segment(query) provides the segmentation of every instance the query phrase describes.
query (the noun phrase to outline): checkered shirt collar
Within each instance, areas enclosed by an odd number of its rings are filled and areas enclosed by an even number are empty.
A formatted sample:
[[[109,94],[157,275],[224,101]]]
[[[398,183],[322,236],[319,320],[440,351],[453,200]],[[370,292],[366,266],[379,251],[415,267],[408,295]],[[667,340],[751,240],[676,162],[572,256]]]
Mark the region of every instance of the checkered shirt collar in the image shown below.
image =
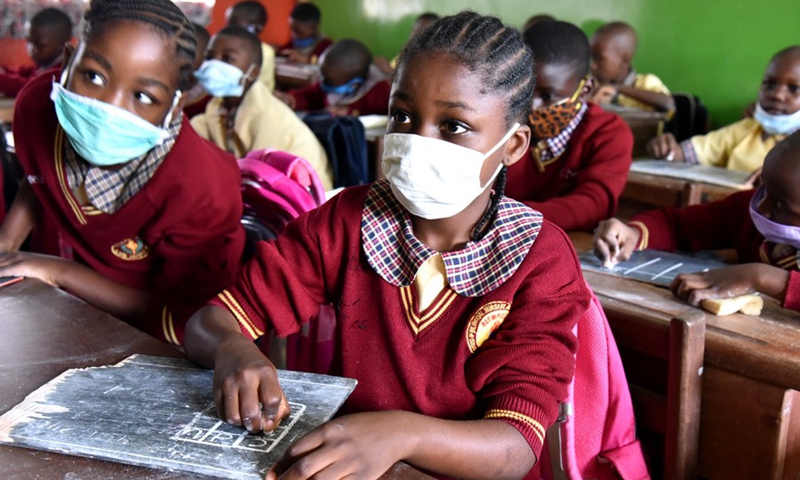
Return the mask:
[[[178,113],[168,128],[169,137],[162,143],[145,154],[129,161],[117,170],[109,170],[93,166],[78,156],[74,149],[68,141],[64,143],[66,161],[65,166],[66,176],[70,188],[75,189],[83,184],[90,203],[97,209],[107,214],[114,214],[128,201],[146,185],[171,149],[180,133],[183,116],[182,111]]]
[[[542,214],[516,201],[503,197],[499,203],[496,218],[484,238],[477,242],[469,242],[462,250],[441,253],[444,261],[448,285],[458,294],[469,297],[482,296],[499,287],[512,276],[525,258],[539,233],[543,220]],[[387,180],[380,180],[373,184],[367,196],[362,214],[361,233],[363,248],[370,266],[387,282],[398,287],[411,285],[420,266],[437,252],[427,247],[414,236],[410,216],[395,198]]]
[[[586,102],[582,102],[582,106],[573,119],[562,132],[555,137],[541,141],[540,157],[542,161],[546,161],[555,159],[559,157],[563,154],[574,131],[580,123],[588,107]]]

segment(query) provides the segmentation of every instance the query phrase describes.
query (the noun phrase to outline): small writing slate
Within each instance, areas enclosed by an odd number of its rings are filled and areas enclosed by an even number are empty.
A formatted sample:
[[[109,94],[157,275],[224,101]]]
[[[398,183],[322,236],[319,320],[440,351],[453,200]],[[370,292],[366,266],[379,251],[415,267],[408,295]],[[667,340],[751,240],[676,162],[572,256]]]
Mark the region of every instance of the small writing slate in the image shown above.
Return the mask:
[[[583,269],[616,275],[647,283],[662,286],[668,286],[679,273],[695,273],[728,266],[724,263],[713,259],[685,255],[654,250],[635,251],[629,260],[618,263],[612,268],[605,268],[600,260],[591,252],[585,252],[579,256],[580,262]]]
[[[185,360],[135,355],[113,366],[69,370],[31,394],[20,404],[0,418],[0,443],[90,457],[142,466],[157,467],[231,479],[262,479],[269,468],[295,440],[331,418],[355,387],[356,380],[299,372],[279,371],[279,380],[291,407],[291,414],[273,433],[249,434],[245,429],[222,422],[217,416],[212,396],[212,371],[202,369]]]

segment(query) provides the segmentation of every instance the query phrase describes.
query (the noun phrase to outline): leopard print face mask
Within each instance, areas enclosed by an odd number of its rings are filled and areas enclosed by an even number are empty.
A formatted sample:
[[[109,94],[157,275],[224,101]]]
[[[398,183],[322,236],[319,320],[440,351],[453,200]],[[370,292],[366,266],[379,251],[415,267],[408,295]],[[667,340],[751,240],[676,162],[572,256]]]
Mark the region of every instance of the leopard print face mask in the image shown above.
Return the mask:
[[[532,131],[533,139],[540,140],[554,138],[564,130],[574,118],[583,105],[578,99],[587,81],[585,77],[581,81],[577,89],[571,97],[562,100],[554,104],[534,110],[529,117],[529,121]]]

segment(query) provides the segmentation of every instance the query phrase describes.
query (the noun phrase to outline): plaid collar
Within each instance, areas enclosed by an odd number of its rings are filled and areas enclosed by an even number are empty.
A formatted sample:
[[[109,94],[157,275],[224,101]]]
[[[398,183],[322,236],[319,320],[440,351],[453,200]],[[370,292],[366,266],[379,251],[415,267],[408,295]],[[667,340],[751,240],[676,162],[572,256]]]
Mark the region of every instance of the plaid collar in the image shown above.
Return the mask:
[[[788,245],[777,245],[764,240],[760,247],[759,252],[762,262],[771,265],[787,270],[800,270],[800,250]]]
[[[346,105],[351,105],[362,98],[371,91],[374,86],[385,79],[384,75],[375,65],[371,65],[366,79],[359,87],[356,91],[349,95],[343,95],[331,93],[325,95],[329,105],[335,106]]]
[[[540,162],[544,166],[557,159],[563,154],[567,147],[572,134],[582,120],[588,108],[587,103],[583,101],[583,104],[573,119],[562,132],[552,138],[541,140],[535,147],[539,155]]]
[[[127,162],[116,170],[94,167],[78,156],[69,141],[64,142],[66,175],[70,188],[75,189],[83,185],[90,203],[99,210],[107,214],[113,214],[145,186],[171,149],[180,133],[183,116],[182,112],[178,112],[175,118],[168,128],[169,136],[164,142],[143,155]]]
[[[525,258],[540,231],[543,219],[541,214],[516,201],[503,197],[500,201],[496,218],[484,238],[477,242],[469,242],[463,249],[452,252],[442,252],[449,287],[462,296],[475,297],[487,294],[500,286],[512,276]],[[379,180],[372,185],[365,201],[361,222],[361,233],[363,248],[370,266],[387,282],[398,287],[410,286],[420,266],[432,256],[438,253],[426,246],[414,236],[410,216],[395,198],[387,180]]]

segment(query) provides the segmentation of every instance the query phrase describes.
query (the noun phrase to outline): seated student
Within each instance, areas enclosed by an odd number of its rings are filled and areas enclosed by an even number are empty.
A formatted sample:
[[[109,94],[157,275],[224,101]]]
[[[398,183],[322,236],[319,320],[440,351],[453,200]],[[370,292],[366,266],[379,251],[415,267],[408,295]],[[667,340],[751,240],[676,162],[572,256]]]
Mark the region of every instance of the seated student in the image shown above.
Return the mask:
[[[622,22],[610,22],[596,31],[591,40],[592,58],[592,72],[596,79],[602,84],[596,93],[593,100],[598,103],[608,103],[628,107],[666,112],[674,112],[674,101],[668,89],[659,78],[652,74],[640,74],[633,68],[632,63],[637,45],[637,36],[632,27]]]
[[[49,69],[60,65],[65,44],[69,43],[72,33],[72,21],[62,10],[55,8],[45,8],[34,15],[30,22],[28,33],[28,52],[35,65],[16,69],[0,67],[0,94],[13,97],[17,95],[26,83],[39,74]]]
[[[391,86],[377,67],[373,66],[371,52],[363,43],[352,39],[345,39],[335,43],[324,56],[320,68],[321,80],[304,88],[293,90],[278,96],[296,111],[311,111],[325,109],[335,115],[351,115],[355,116],[375,114],[386,115]]]
[[[417,17],[413,25],[409,38],[413,38],[418,33],[432,24],[441,17],[437,13],[426,12]],[[393,74],[397,64],[398,57],[396,55],[390,62],[384,57],[376,57],[374,61],[375,65],[386,75],[390,78]]]
[[[387,180],[347,189],[314,211],[295,220],[278,240],[262,243],[236,283],[190,320],[185,351],[193,361],[215,369],[215,397],[220,418],[253,431],[274,429],[289,412],[272,364],[253,341],[270,328],[280,336],[295,332],[327,302],[337,305],[336,347],[330,373],[358,379],[358,385],[336,418],[295,442],[266,478],[307,478],[323,470],[333,478],[377,478],[399,460],[438,475],[457,478],[539,478],[532,468],[539,458],[545,431],[554,422],[574,369],[575,338],[571,329],[587,309],[590,297],[568,237],[536,211],[503,196],[505,169],[526,153],[531,131],[525,123],[533,94],[532,58],[517,30],[503,26],[499,19],[466,12],[443,18],[409,42],[401,52],[391,102],[383,164]]]
[[[786,308],[800,311],[800,214],[800,161],[800,131],[793,134],[770,151],[764,163],[762,178],[763,184],[759,189],[735,193],[720,201],[678,209],[665,209],[648,212],[635,217],[627,225],[614,218],[600,224],[595,236],[595,253],[601,260],[614,262],[628,259],[634,250],[651,249],[689,252],[733,248],[738,255],[739,265],[693,274],[681,274],[673,281],[671,288],[675,294],[695,305],[705,299],[724,298],[759,292],[780,300]]]
[[[175,343],[182,342],[184,321],[217,291],[233,282],[240,264],[245,237],[241,223],[240,173],[234,158],[197,136],[183,115],[179,100],[191,74],[195,51],[194,27],[170,0],[93,0],[85,13],[83,32],[62,73],[55,70],[32,81],[19,96],[13,124],[16,152],[25,174],[25,180],[0,230],[0,276],[17,275],[36,278],[63,289],[154,336]],[[45,215],[57,224],[60,236],[72,249],[74,260],[17,251],[39,215]]]
[[[267,9],[260,2],[253,0],[249,0],[237,4],[229,8],[226,13],[228,25],[241,27],[258,37],[266,26],[268,19]],[[262,56],[262,60],[259,79],[271,90],[275,90],[275,49],[271,46],[261,41]]]
[[[203,113],[207,105],[212,98],[193,74],[189,80],[189,87],[182,96],[183,110],[184,114],[190,119],[199,114]],[[210,38],[208,31],[201,25],[193,23],[197,45],[196,50],[195,59],[192,67],[193,71],[197,71],[205,60],[205,54]]]
[[[800,53],[800,46],[793,46],[778,52],[770,61],[765,72],[758,95],[758,105],[752,118],[745,118],[735,123],[706,134],[693,137],[678,144],[674,136],[668,133],[651,140],[647,147],[648,153],[655,158],[723,167],[733,170],[748,172],[755,172],[761,167],[767,153],[788,134],[800,129]]]
[[[530,122],[532,129],[532,141],[529,155],[509,168],[506,194],[541,212],[546,218],[565,230],[579,230],[590,231],[602,220],[614,215],[618,205],[618,200],[624,188],[632,158],[633,138],[630,130],[622,119],[594,104],[585,102],[585,98],[591,88],[589,73],[589,44],[585,34],[576,26],[566,22],[551,21],[538,23],[524,32],[525,41],[534,54],[536,85]]]
[[[291,11],[290,20],[291,42],[279,49],[279,54],[288,57],[289,62],[308,64],[316,64],[322,55],[333,43],[330,39],[320,33],[319,28],[321,20],[321,12],[316,5],[309,3],[300,3]]]
[[[199,135],[240,158],[253,150],[272,148],[292,153],[309,161],[319,175],[324,187],[329,190],[333,188],[333,172],[324,149],[307,125],[289,108],[274,96],[272,92],[258,79],[261,56],[260,42],[256,36],[239,27],[231,26],[224,28],[212,38],[207,55],[208,59],[195,74],[199,81],[214,97],[209,103],[204,113],[193,118],[192,125]]]

